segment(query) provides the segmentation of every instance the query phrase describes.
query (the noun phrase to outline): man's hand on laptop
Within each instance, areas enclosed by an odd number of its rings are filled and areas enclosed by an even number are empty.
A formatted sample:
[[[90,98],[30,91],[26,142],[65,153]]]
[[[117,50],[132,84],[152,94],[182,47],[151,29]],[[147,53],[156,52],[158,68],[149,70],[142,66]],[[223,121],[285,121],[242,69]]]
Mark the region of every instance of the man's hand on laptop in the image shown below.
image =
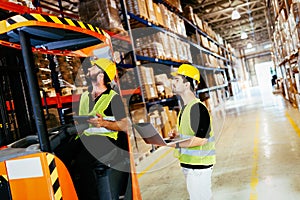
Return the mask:
[[[178,136],[179,134],[176,129],[172,129],[168,134],[169,138],[172,139]]]

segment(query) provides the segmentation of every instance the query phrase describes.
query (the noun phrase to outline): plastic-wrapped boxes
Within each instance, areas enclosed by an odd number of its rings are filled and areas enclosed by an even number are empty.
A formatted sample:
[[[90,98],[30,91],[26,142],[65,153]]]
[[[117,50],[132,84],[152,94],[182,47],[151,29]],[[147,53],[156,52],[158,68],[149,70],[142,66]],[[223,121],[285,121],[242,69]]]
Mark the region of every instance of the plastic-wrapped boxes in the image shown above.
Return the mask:
[[[128,0],[126,1],[127,5],[127,10],[131,13],[142,18],[147,19],[149,18],[148,15],[147,9],[146,2],[145,0]]]
[[[104,29],[107,30],[118,33],[124,31],[124,29],[120,19],[119,12],[117,5],[115,0],[83,0],[85,1],[80,1],[79,8],[79,15],[81,20],[85,22],[89,23],[93,25]]]

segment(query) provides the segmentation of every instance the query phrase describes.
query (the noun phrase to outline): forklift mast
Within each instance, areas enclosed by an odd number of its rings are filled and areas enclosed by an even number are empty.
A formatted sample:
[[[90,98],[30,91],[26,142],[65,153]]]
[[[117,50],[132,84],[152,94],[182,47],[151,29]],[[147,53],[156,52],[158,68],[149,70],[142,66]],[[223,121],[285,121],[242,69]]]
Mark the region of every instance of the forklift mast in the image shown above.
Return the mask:
[[[67,18],[62,18],[55,16],[33,13],[27,13],[16,15],[4,20],[0,21],[0,45],[8,49],[19,49],[19,54],[18,58],[23,58],[15,65],[24,66],[21,70],[9,73],[15,73],[19,78],[15,80],[0,80],[0,106],[5,109],[0,111],[1,128],[0,137],[0,146],[8,145],[0,151],[0,200],[14,199],[13,200],[23,199],[70,199],[74,200],[78,199],[73,183],[67,168],[63,162],[53,154],[53,150],[67,137],[75,132],[74,127],[69,127],[61,120],[62,126],[49,131],[46,124],[44,110],[44,106],[42,101],[33,58],[33,52],[40,52],[49,55],[65,55],[81,57],[90,57],[94,56],[94,50],[101,48],[108,47],[112,52],[112,47],[110,37],[106,32],[93,25]],[[23,101],[23,106],[20,110],[28,114],[23,116],[25,124],[23,125],[24,129],[19,131],[17,141],[11,143],[9,129],[6,128],[7,124],[13,122],[11,117],[16,118],[16,112],[8,115],[7,107],[13,112],[15,107],[22,105],[19,101]],[[6,88],[15,84],[20,84],[13,87],[19,89],[19,94],[26,94],[21,98],[15,98],[7,103],[5,87]],[[137,183],[136,176],[132,176],[133,199],[141,199]],[[1,79],[6,79],[11,76],[4,74],[10,71],[1,69],[0,70]],[[30,132],[36,132],[36,135],[30,135],[30,133],[26,133],[26,137],[22,138],[22,131],[26,131],[26,126]],[[132,174],[135,175],[132,154],[130,154],[131,158],[131,166]],[[56,98],[60,101],[60,94],[56,89]],[[22,128],[22,121],[18,120],[18,126]],[[25,102],[30,100],[30,104]],[[59,112],[61,118],[61,109]],[[27,123],[33,121],[33,124]]]

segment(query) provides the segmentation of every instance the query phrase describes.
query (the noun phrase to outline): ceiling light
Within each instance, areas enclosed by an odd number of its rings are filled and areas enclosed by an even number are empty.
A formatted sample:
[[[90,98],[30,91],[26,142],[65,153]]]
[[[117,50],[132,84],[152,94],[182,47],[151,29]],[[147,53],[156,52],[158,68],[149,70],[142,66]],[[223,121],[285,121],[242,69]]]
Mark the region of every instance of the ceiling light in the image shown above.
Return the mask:
[[[243,31],[241,33],[241,39],[245,39],[248,38],[247,33]]]
[[[231,20],[235,20],[240,18],[241,17],[238,11],[236,9],[234,10],[233,10],[231,18],[233,19]]]
[[[247,48],[252,48],[252,44],[250,42],[247,44]]]

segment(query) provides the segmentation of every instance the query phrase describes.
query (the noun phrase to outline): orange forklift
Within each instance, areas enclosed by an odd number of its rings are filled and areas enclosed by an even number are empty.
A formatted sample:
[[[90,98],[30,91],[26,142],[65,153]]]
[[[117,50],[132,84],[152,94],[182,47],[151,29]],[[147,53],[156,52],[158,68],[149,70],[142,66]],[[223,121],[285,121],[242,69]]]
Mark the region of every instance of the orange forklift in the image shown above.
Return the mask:
[[[1,122],[0,143],[1,148],[0,153],[0,200],[57,200],[61,199],[68,200],[77,200],[78,196],[69,170],[63,160],[56,156],[56,149],[69,139],[78,133],[78,127],[73,124],[67,124],[62,120],[61,126],[51,129],[47,128],[44,109],[45,109],[46,99],[41,98],[40,91],[36,75],[35,66],[33,58],[33,52],[40,52],[49,55],[65,55],[83,57],[91,57],[96,48],[108,48],[112,51],[110,36],[104,31],[95,26],[67,18],[35,13],[26,13],[12,16],[0,22],[0,53],[6,56],[0,57],[0,75],[1,79],[0,100],[1,109],[0,118]],[[127,138],[130,157],[130,173],[131,195],[130,199],[141,199],[134,163],[133,154],[130,152],[131,146],[129,138]],[[8,100],[4,97],[7,80],[12,84],[16,84],[12,93],[17,93],[19,97]],[[11,138],[7,129],[8,124],[15,121],[13,119],[19,119],[16,126],[21,127],[17,137]],[[62,101],[68,101],[56,90],[56,101],[59,115],[62,111]],[[14,112],[12,117],[8,117],[7,112]],[[12,53],[20,54],[10,59]],[[18,67],[9,64],[18,62]],[[18,108],[23,114],[22,116],[18,115]],[[68,99],[72,104],[73,99]],[[10,74],[15,74],[18,78],[15,77]],[[22,131],[27,133],[22,135]]]

